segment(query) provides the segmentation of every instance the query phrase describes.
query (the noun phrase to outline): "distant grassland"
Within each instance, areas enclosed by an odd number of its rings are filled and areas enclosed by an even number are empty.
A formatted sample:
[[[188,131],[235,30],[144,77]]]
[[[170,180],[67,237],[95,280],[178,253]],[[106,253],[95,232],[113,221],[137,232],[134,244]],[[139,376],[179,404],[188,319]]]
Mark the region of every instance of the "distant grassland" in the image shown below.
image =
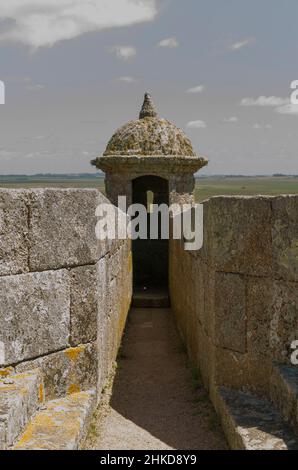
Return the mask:
[[[255,195],[260,194],[265,195],[298,194],[298,177],[204,177],[196,180],[195,198],[198,202],[213,196],[224,195]],[[104,192],[104,179],[99,177],[89,177],[75,178],[68,177],[64,179],[56,176],[51,178],[34,176],[35,177],[15,178],[17,179],[0,177],[0,188],[43,188],[47,187],[64,188],[96,188]]]
[[[208,178],[197,179],[196,183],[195,196],[198,202],[213,196],[226,195],[269,195],[271,196],[283,194],[298,194],[298,177],[251,177],[247,178],[243,177],[235,178],[212,177]]]

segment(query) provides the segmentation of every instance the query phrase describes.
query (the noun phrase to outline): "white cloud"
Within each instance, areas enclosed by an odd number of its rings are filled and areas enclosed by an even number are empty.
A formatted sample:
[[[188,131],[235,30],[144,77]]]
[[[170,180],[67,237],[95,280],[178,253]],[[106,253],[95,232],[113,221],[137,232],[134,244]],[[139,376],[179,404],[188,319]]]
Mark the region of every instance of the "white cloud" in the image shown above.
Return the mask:
[[[235,123],[239,121],[238,117],[234,116],[231,117],[223,120],[224,123]]]
[[[175,37],[171,37],[169,38],[168,38],[161,40],[158,44],[159,47],[175,48],[179,46],[179,43]]]
[[[253,129],[259,130],[260,129],[270,129],[273,127],[269,124],[262,125],[258,123],[256,123],[253,125]]]
[[[290,98],[285,98],[274,96],[265,97],[267,96],[261,96],[255,99],[253,98],[246,98],[242,99],[240,104],[243,106],[252,106],[267,107],[271,107],[275,108],[274,111],[280,114],[294,115],[298,115],[298,105],[294,105],[290,103]]]
[[[199,120],[195,120],[197,121],[192,121],[188,122],[187,127],[193,129],[203,129],[207,128],[207,123],[206,125],[205,121]]]
[[[44,46],[51,46],[59,41],[75,38],[85,33],[113,27],[121,27],[152,20],[158,12],[159,0],[33,0],[0,0],[0,18],[8,23],[0,34],[0,41],[16,42],[28,45],[34,49]]]
[[[240,40],[234,43],[230,46],[230,50],[235,51],[242,49],[242,48],[251,44],[256,41],[255,40],[254,38],[248,38],[246,39]]]
[[[128,60],[131,59],[136,56],[137,52],[135,48],[131,46],[113,46],[110,50],[111,52],[116,54],[117,58],[124,60]]]
[[[259,106],[263,107],[268,106],[275,107],[282,106],[289,103],[289,98],[284,98],[273,96],[265,97],[267,96],[261,96],[255,99],[253,98],[246,98],[242,99],[240,104],[243,106]]]
[[[123,76],[118,78],[117,77],[117,81],[118,81],[129,84],[133,83],[137,80],[133,77],[129,76]]]
[[[28,91],[37,91],[41,90],[45,88],[45,85],[39,84],[33,84],[31,85],[27,85],[26,88]]]
[[[275,111],[280,114],[297,115],[298,117],[298,105],[290,104],[286,104],[282,106],[276,108]]]
[[[194,93],[192,94],[198,93],[202,93],[205,89],[206,88],[202,85],[198,85],[198,86],[193,87],[187,90],[187,93]]]

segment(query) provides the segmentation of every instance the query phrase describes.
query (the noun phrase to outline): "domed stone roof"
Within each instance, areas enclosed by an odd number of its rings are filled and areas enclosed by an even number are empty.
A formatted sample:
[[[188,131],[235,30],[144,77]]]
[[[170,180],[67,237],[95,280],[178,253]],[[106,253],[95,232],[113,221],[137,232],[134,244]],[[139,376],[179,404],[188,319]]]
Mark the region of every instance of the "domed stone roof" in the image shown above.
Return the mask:
[[[157,115],[150,95],[146,94],[143,106],[138,120],[129,122],[116,131],[109,142],[103,156],[120,156],[139,155],[148,156],[152,155],[157,156],[169,156],[173,155],[180,156],[196,156],[190,140],[186,136],[183,131],[170,122],[164,119],[160,119]]]

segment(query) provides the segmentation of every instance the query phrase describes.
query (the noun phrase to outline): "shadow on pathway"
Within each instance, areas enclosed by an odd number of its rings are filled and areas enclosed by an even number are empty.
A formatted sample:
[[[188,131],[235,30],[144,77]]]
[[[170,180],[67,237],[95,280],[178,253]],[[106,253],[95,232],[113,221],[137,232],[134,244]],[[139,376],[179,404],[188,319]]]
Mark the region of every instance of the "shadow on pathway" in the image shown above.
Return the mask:
[[[227,445],[209,398],[189,364],[181,342],[175,329],[170,309],[131,309],[122,348],[119,355],[117,372],[115,378],[110,403],[100,407],[91,426],[91,431],[85,448],[112,450],[149,450],[172,449],[185,450],[226,449]]]

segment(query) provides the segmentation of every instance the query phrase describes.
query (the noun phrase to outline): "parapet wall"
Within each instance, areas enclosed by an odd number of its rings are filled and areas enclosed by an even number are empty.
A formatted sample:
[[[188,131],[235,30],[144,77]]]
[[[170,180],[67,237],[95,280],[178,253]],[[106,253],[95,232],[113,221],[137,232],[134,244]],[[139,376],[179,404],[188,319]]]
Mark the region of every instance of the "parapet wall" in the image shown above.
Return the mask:
[[[109,202],[98,190],[56,189],[32,190],[0,190],[0,376],[38,367],[43,371],[46,399],[51,399],[81,390],[96,389],[100,391],[114,364],[130,304],[132,291],[132,268],[130,242],[126,240],[98,241],[95,235],[95,209],[101,203]]]
[[[185,251],[182,242],[170,240],[170,293],[173,313],[192,360],[201,372],[204,383],[216,406],[216,390],[218,386],[249,390],[260,395],[269,395],[273,363],[290,364],[292,341],[298,340],[298,196],[260,197],[216,197],[204,202],[204,247],[198,252]]]

